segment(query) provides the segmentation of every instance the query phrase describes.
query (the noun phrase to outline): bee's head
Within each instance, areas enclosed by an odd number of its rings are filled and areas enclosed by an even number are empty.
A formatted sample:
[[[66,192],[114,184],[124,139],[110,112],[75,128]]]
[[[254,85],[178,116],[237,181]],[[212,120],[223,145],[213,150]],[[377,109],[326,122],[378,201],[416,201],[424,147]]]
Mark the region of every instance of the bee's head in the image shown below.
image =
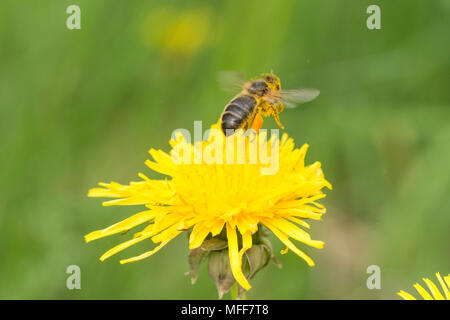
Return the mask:
[[[266,82],[270,90],[274,91],[278,91],[281,90],[281,85],[279,77],[278,77],[271,72],[272,73],[267,73],[262,75],[263,80]]]
[[[248,84],[248,91],[252,94],[254,94],[261,97],[268,93],[272,91],[277,91],[281,90],[280,80],[277,76],[272,73],[266,73],[261,75],[261,77],[252,79]]]

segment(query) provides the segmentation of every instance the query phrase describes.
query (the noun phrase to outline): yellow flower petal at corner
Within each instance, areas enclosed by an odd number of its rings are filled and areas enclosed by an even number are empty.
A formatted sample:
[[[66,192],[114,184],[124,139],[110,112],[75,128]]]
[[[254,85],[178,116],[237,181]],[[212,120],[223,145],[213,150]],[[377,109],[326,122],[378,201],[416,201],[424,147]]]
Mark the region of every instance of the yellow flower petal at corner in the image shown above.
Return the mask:
[[[402,290],[401,291],[397,293],[397,294],[405,300],[416,300],[416,298],[410,294]]]
[[[426,284],[431,292],[435,300],[444,300],[444,298],[440,292],[436,285],[427,278],[423,278],[423,280]]]
[[[439,272],[437,272],[436,275],[440,284],[443,289],[445,296],[446,300],[450,300],[450,289],[449,291],[450,284],[446,285],[441,276]]]
[[[437,272],[436,277],[444,293],[444,296],[439,289],[430,279],[426,278],[422,279],[427,286],[431,294],[426,290],[419,284],[417,283],[413,286],[424,300],[450,300],[450,274],[442,279],[442,278],[439,272]],[[405,300],[416,300],[414,296],[402,290],[397,294]]]

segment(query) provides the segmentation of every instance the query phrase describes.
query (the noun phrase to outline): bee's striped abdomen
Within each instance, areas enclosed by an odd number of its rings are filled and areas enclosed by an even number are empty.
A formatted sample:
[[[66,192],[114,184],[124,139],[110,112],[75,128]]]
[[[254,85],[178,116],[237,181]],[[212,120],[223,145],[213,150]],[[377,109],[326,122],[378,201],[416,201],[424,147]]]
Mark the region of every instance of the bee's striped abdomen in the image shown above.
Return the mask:
[[[221,126],[223,132],[227,137],[235,132],[233,131],[240,128],[247,122],[249,118],[253,113],[257,102],[255,98],[249,95],[241,95],[230,102],[226,107],[222,115]]]

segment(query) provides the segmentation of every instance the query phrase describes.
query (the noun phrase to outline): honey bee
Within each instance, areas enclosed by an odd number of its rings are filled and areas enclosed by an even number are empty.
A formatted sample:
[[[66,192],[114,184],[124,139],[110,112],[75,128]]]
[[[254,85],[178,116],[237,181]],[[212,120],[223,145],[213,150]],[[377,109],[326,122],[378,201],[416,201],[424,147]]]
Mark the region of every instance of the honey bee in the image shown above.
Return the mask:
[[[245,131],[250,128],[258,132],[262,125],[263,121],[263,117],[273,116],[279,127],[284,128],[280,121],[279,115],[285,108],[294,108],[297,104],[307,102],[313,100],[319,95],[320,91],[316,89],[304,89],[282,90],[279,77],[272,73],[264,73],[260,77],[251,79],[250,81],[243,80],[243,76],[233,72],[224,72],[220,74],[219,80],[224,84],[231,85],[240,87],[241,92],[232,99],[225,107],[220,120],[222,132],[227,136],[233,135],[236,130],[241,129]]]

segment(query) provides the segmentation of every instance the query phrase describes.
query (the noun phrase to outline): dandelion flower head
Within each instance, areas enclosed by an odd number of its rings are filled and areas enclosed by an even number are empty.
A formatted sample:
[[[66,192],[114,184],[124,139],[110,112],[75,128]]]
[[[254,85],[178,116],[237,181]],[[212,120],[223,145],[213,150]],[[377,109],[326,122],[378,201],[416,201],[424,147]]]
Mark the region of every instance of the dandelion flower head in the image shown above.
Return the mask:
[[[148,151],[154,160],[147,160],[146,164],[149,168],[166,176],[163,180],[150,179],[143,174],[139,173],[141,180],[124,185],[115,182],[98,184],[102,187],[89,190],[89,197],[107,197],[116,199],[102,203],[104,206],[119,205],[137,205],[146,206],[145,210],[102,230],[95,231],[85,236],[87,242],[121,232],[127,231],[140,225],[144,225],[143,229],[135,234],[133,238],[111,249],[101,256],[102,261],[119,252],[146,239],[150,239],[157,244],[155,248],[138,256],[122,260],[121,263],[137,261],[151,256],[180,234],[189,231],[189,250],[195,250],[209,239],[223,235],[233,277],[244,290],[251,289],[248,279],[243,272],[243,258],[255,244],[255,236],[260,228],[268,228],[286,247],[282,254],[290,250],[306,261],[309,266],[314,266],[313,260],[298,247],[294,240],[318,249],[323,248],[324,242],[317,240],[313,240],[305,229],[309,229],[311,225],[305,220],[320,220],[326,209],[318,201],[326,196],[321,189],[325,187],[331,189],[330,183],[325,179],[319,161],[308,165],[304,162],[308,147],[306,143],[300,148],[296,148],[293,139],[284,134],[280,140],[277,135],[267,139],[265,133],[260,132],[255,139],[244,137],[246,152],[256,143],[269,154],[277,150],[279,157],[279,169],[275,174],[261,175],[261,169],[267,166],[258,160],[254,163],[207,163],[202,160],[195,162],[195,150],[206,152],[211,148],[214,139],[190,143],[181,134],[169,141],[173,149],[169,153],[159,150],[152,149]],[[191,163],[178,162],[173,152],[179,146],[191,151],[186,156],[191,159]],[[225,158],[230,151],[225,148],[220,156],[215,149],[215,156]]]

